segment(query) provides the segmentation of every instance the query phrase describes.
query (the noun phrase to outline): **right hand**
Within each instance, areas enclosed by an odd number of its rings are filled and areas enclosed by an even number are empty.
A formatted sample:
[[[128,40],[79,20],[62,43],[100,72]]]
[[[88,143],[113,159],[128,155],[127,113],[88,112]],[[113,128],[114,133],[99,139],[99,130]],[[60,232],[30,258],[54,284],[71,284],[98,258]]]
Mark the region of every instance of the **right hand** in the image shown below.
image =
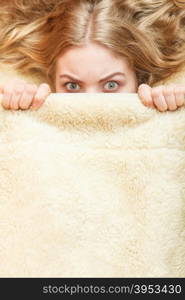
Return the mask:
[[[30,108],[33,109],[37,109],[41,107],[44,102],[51,92],[50,86],[48,84],[44,83],[40,84],[39,88],[38,86],[34,84],[30,84],[23,80],[19,79],[13,79],[8,82],[2,85],[0,85],[0,94],[2,94],[1,105],[6,109],[16,110],[20,109],[25,110]]]

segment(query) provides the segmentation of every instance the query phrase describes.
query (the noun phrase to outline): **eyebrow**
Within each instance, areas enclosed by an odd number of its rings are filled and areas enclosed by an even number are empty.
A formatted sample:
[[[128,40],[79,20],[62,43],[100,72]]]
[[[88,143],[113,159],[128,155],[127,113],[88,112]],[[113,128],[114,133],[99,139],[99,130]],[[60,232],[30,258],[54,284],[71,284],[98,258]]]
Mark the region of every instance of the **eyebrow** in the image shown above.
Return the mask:
[[[120,75],[125,77],[126,76],[125,73],[120,72],[117,72],[110,74],[98,81],[101,82],[102,82],[108,79],[114,77],[112,76]],[[79,81],[77,82],[83,83],[79,78],[72,76],[69,74],[63,74],[59,76],[60,78],[67,77],[72,80],[75,81]]]

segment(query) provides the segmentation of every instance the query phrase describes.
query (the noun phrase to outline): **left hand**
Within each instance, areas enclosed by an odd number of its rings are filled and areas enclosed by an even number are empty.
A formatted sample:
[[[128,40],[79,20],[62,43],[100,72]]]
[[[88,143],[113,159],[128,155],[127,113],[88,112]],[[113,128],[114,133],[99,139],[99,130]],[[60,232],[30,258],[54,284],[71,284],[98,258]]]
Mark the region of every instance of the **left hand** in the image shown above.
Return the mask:
[[[181,107],[185,102],[185,85],[180,84],[162,85],[155,87],[151,88],[149,85],[145,84],[141,84],[138,89],[138,94],[143,104],[150,107],[155,108],[156,108],[160,111],[163,112],[167,110],[174,111],[179,107]]]

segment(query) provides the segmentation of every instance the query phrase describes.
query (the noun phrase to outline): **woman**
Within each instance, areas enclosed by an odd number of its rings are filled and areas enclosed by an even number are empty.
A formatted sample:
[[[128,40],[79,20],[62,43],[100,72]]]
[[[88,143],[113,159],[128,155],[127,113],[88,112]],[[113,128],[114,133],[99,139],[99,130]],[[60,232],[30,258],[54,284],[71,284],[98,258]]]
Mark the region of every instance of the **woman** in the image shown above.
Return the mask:
[[[185,15],[178,1],[167,0],[159,1],[147,1],[147,10],[145,10],[146,1],[112,0],[67,0],[51,1],[51,5],[38,13],[30,24],[26,24],[29,11],[23,4],[22,0],[17,0],[15,4],[18,10],[10,8],[5,21],[14,19],[14,25],[7,26],[0,34],[5,43],[1,43],[0,53],[6,53],[2,61],[12,63],[16,69],[26,72],[36,71],[46,75],[48,84],[44,83],[38,87],[19,80],[13,80],[1,86],[2,104],[6,109],[18,109],[39,108],[51,92],[120,92],[138,93],[143,103],[148,106],[156,108],[160,111],[175,110],[184,104],[185,87],[180,85],[160,86],[151,89],[151,85],[177,71],[185,60],[184,39],[182,25]],[[165,29],[171,30],[170,42]],[[40,1],[35,0],[35,4],[40,5]],[[158,35],[158,42],[156,38],[156,31]],[[165,44],[169,46],[166,51]]]

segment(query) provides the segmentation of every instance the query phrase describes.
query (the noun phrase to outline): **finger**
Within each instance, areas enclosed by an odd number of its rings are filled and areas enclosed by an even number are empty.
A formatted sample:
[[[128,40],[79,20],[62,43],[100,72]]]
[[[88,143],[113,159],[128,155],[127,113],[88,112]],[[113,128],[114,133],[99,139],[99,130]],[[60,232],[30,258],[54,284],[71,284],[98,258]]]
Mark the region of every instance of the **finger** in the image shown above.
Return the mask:
[[[44,83],[40,85],[35,96],[33,100],[32,106],[31,107],[33,110],[36,109],[40,108],[41,106],[44,102],[51,92],[50,86],[48,84]]]
[[[164,86],[159,86],[152,88],[152,98],[155,105],[159,111],[163,112],[167,110],[168,108],[167,104],[165,100],[165,98],[163,94],[163,90]]]
[[[174,89],[176,103],[177,107],[179,107],[183,105],[184,105],[185,101],[185,87],[180,85],[178,87],[177,85]]]
[[[173,111],[177,109],[176,100],[175,94],[174,91],[175,85],[167,85],[169,86],[165,86],[163,92],[164,98],[165,96],[165,100],[167,104],[169,110]]]
[[[0,84],[0,94],[2,94],[4,89],[3,86],[3,84]]]
[[[13,92],[13,86],[8,85],[6,84],[3,89],[3,93],[2,102],[1,100],[2,106],[6,109],[10,109],[10,104]]]
[[[28,85],[30,84],[26,85],[26,86],[19,102],[19,107],[24,110],[28,109],[28,107],[29,109],[32,103],[37,90],[37,86],[35,85]]]
[[[14,86],[14,90],[10,103],[10,108],[13,110],[18,110],[19,108],[19,102],[23,93],[24,93],[25,85],[23,82],[21,83],[22,82],[18,83],[15,85]]]
[[[4,85],[0,84],[0,104],[2,105],[3,91],[3,86]]]
[[[154,107],[156,106],[154,106],[152,98],[151,93],[152,88],[149,85],[145,84],[141,84],[138,89],[138,94],[143,104],[147,106],[155,108]]]

